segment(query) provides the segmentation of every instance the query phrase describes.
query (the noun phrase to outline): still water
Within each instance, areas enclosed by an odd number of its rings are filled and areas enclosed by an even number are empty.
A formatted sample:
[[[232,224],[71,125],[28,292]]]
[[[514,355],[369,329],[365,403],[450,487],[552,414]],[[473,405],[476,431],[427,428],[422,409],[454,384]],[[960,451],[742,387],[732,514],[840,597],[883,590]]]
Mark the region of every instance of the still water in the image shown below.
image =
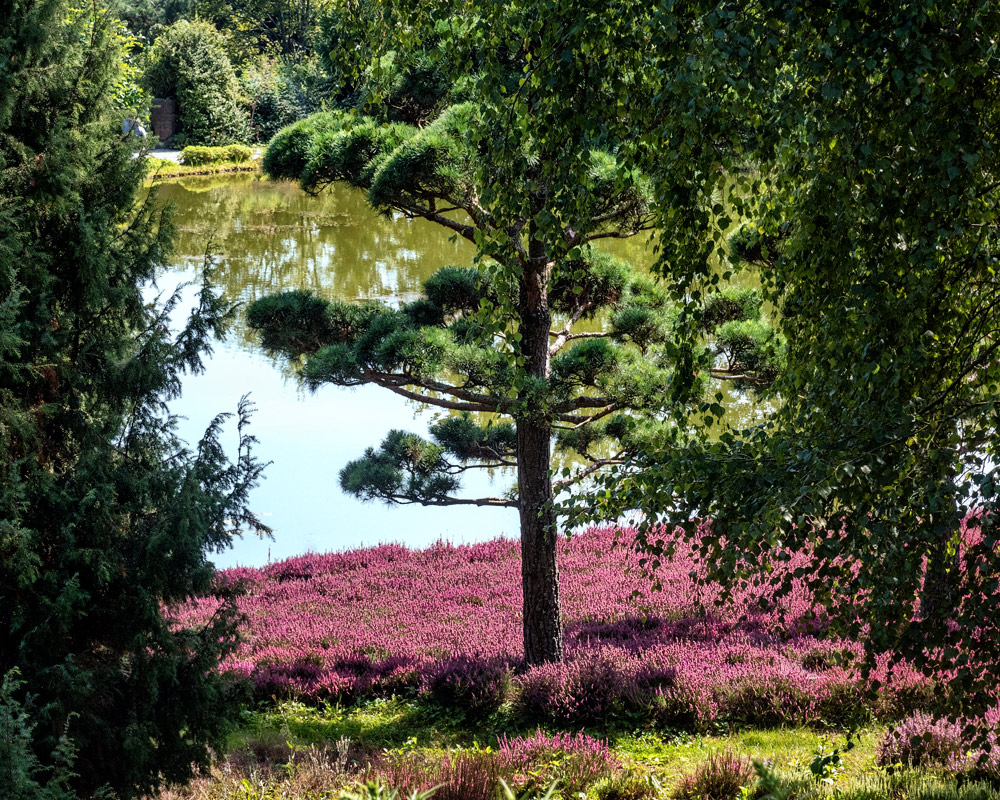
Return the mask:
[[[252,424],[259,459],[272,462],[252,497],[252,507],[274,531],[274,540],[246,536],[214,559],[219,566],[258,565],[311,550],[322,551],[393,541],[421,547],[443,538],[458,544],[518,533],[517,512],[511,509],[465,507],[431,508],[362,503],[340,491],[338,471],[396,427],[423,434],[442,411],[410,402],[378,387],[341,388],[328,385],[312,395],[303,391],[286,365],[266,357],[247,330],[241,314],[225,340],[217,344],[204,372],[185,379],[182,397],[172,403],[173,412],[182,416],[181,435],[194,444],[217,412],[234,411],[241,395],[249,392],[257,408]],[[476,252],[465,240],[450,241],[448,233],[430,222],[380,216],[370,209],[363,193],[338,186],[314,198],[291,184],[245,175],[188,179],[161,185],[157,197],[175,207],[176,240],[172,268],[157,281],[164,291],[198,276],[208,250],[217,253],[216,282],[228,298],[246,304],[267,294],[290,289],[309,289],[327,298],[405,300],[417,295],[424,280],[443,265],[468,265]],[[499,495],[514,481],[509,470],[490,475],[477,471],[464,479],[464,496]],[[649,266],[654,256],[640,237],[614,244],[613,252],[637,265]],[[235,447],[235,432],[230,425],[227,445]]]

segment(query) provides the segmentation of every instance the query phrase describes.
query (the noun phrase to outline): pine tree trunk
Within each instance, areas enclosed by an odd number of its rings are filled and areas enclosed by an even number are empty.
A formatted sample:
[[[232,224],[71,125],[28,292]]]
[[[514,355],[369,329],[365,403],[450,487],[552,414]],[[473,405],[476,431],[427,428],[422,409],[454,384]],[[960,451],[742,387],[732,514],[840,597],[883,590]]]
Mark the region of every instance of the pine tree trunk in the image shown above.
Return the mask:
[[[524,645],[526,664],[562,661],[563,643],[558,581],[556,517],[551,505],[552,489],[550,472],[551,450],[551,419],[536,397],[532,398],[532,384],[539,384],[549,376],[549,334],[551,319],[547,295],[549,272],[544,246],[531,236],[528,262],[522,276],[519,297],[521,348],[529,381],[521,396],[525,406],[517,416],[517,456],[521,537]]]

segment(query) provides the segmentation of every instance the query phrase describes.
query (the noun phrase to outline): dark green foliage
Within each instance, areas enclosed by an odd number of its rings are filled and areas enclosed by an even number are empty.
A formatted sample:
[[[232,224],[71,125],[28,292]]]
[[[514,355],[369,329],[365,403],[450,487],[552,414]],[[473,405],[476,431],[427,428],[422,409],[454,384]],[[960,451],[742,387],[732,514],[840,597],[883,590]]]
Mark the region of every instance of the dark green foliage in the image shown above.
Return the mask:
[[[261,331],[262,343],[268,349],[279,350],[297,355],[314,350],[332,334],[335,325],[327,315],[328,302],[304,290],[299,290],[263,298],[252,304],[247,313],[248,324]],[[345,315],[338,320],[341,326],[350,324]]]
[[[308,162],[314,136],[321,132],[335,133],[350,123],[353,118],[347,112],[319,112],[280,130],[271,140],[263,155],[262,166],[264,173],[272,179],[289,179],[298,180]]]
[[[365,501],[377,499],[403,503],[440,504],[447,501],[449,495],[457,486],[457,479],[441,471],[445,465],[442,447],[430,443],[417,435],[395,430],[388,434],[378,449],[368,448],[363,458],[348,463],[340,472],[340,482],[343,490]]]
[[[757,424],[719,435],[693,420],[684,446],[647,454],[642,478],[624,477],[601,496],[613,501],[598,512],[606,517],[638,507],[652,524],[681,524],[698,544],[713,580],[726,587],[761,581],[779,595],[792,591],[791,579],[776,579],[772,567],[790,551],[815,553],[817,569],[802,579],[830,614],[836,632],[865,642],[868,668],[880,652],[914,662],[930,675],[947,675],[937,699],[958,717],[974,717],[993,704],[1000,667],[1000,638],[996,632],[1000,421],[1000,305],[996,302],[1000,209],[1000,108],[986,99],[1000,90],[1000,65],[994,44],[1000,36],[1000,6],[987,0],[948,4],[803,4],[766,0],[751,14],[730,14],[721,2],[673,8],[649,28],[639,7],[622,30],[663,30],[644,52],[655,52],[654,108],[627,123],[636,141],[670,141],[650,159],[633,149],[634,164],[654,171],[658,196],[671,205],[661,218],[662,267],[695,305],[717,278],[719,257],[759,265],[764,299],[776,309],[786,349],[773,394],[782,401],[764,409]],[[748,322],[733,323],[722,339],[742,349],[736,360],[760,362],[762,340]],[[725,152],[698,143],[706,137],[728,141]],[[724,246],[734,216],[747,222]],[[740,150],[754,177],[740,171],[733,154]],[[711,537],[693,520],[711,517]]]
[[[338,131],[327,131],[313,137],[307,162],[298,177],[303,188],[311,192],[318,191],[334,182],[343,182],[359,188],[370,188],[375,173],[380,165],[393,150],[417,131],[413,128],[402,124],[383,125],[362,118]]]
[[[702,310],[701,328],[706,331],[711,331],[725,323],[733,321],[755,321],[760,319],[763,300],[760,291],[753,289],[731,289],[720,292],[711,293],[706,299]]]
[[[779,235],[766,234],[756,225],[752,223],[745,223],[730,235],[727,242],[728,254],[731,262],[737,266],[747,263],[754,265],[761,266],[771,263],[779,257],[783,237]],[[787,228],[782,226],[783,232],[787,233]]]
[[[323,100],[328,93],[328,80],[315,56],[295,58],[285,56],[277,59],[261,58],[253,65],[244,65],[240,79],[244,97],[244,105],[247,111],[252,140],[265,145],[283,128],[320,110],[323,106]]]
[[[453,315],[461,312],[470,313],[478,310],[482,301],[492,295],[488,277],[479,270],[471,267],[443,267],[424,282],[424,291],[428,300],[443,309],[445,313]]]
[[[28,709],[16,696],[24,681],[19,679],[19,672],[15,668],[5,675],[0,686],[0,773],[4,782],[4,797],[8,800],[76,800],[77,794],[69,787],[75,753],[72,743],[66,736],[60,737],[50,765],[44,768],[32,748],[35,724],[32,720]]]
[[[589,247],[581,258],[568,261],[563,264],[552,282],[550,300],[554,311],[570,314],[582,309],[587,312],[582,316],[593,316],[599,309],[618,304],[630,286],[633,275],[633,269],[622,260]]]
[[[560,383],[582,386],[595,386],[600,378],[616,367],[619,362],[619,353],[615,344],[602,338],[584,341],[553,359],[551,368],[553,378]]]
[[[436,326],[443,325],[445,321],[445,311],[441,306],[426,298],[418,298],[418,299],[405,304],[399,310],[410,319],[415,326]]]
[[[217,145],[245,141],[250,138],[247,116],[239,104],[239,86],[221,34],[209,22],[181,20],[163,31],[146,52],[143,83],[153,96],[176,99],[178,106],[178,119],[183,140],[195,144]]]
[[[714,331],[714,337],[719,349],[727,361],[727,370],[735,375],[746,376],[747,382],[765,386],[770,384],[780,372],[785,351],[785,347],[781,337],[773,328],[756,319],[726,321]]]
[[[375,172],[369,191],[369,197],[373,207],[384,211],[399,206],[416,206],[440,198],[451,199],[454,203],[466,198],[472,190],[470,175],[474,169],[474,156],[465,143],[466,132],[474,122],[476,110],[472,103],[449,107],[441,116],[397,147]]]
[[[214,571],[208,555],[229,546],[234,530],[257,527],[246,507],[247,494],[259,474],[244,427],[250,406],[240,405],[238,461],[231,465],[219,443],[224,419],[218,418],[192,452],[178,439],[164,403],[178,393],[183,372],[198,371],[211,338],[223,330],[230,311],[204,283],[188,324],[171,332],[169,310],[150,304],[143,291],[165,262],[170,227],[138,193],[146,168],[120,133],[120,110],[113,105],[122,45],[116,22],[101,12],[71,12],[68,2],[7,3],[0,15],[0,223],[0,676],[18,669],[24,690],[5,685],[4,713],[20,720],[0,750],[14,742],[22,784],[58,796],[73,752],[71,788],[86,797],[107,783],[122,799],[155,790],[161,782],[183,780],[221,744],[239,709],[241,690],[215,668],[235,644],[235,612],[225,602],[210,622],[196,629],[175,626],[165,615],[164,606],[210,591]],[[18,716],[17,705],[29,709],[30,722]]]
[[[442,71],[441,64],[426,53],[419,53],[406,64],[398,64],[399,57],[393,52],[383,59],[378,68],[369,69],[365,77],[359,100],[362,106],[372,108],[382,121],[399,122],[410,125],[421,126],[441,112],[452,95],[452,80]]]
[[[436,441],[448,452],[463,461],[476,459],[491,460],[510,458],[516,455],[516,433],[513,425],[508,422],[498,422],[486,425],[479,425],[468,413],[447,417],[431,426],[430,432]]]
[[[626,338],[636,344],[645,351],[646,347],[653,344],[662,344],[668,341],[672,335],[676,316],[668,311],[659,310],[640,303],[630,303],[615,310],[611,317],[611,326],[614,336],[621,338]]]

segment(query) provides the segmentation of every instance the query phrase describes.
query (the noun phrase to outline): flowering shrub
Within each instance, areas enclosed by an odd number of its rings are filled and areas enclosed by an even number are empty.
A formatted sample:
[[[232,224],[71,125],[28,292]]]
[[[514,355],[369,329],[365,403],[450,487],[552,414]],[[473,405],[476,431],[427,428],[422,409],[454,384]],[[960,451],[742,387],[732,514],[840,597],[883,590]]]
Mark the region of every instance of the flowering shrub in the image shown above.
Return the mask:
[[[943,719],[935,720],[930,714],[918,712],[893,729],[888,731],[880,743],[878,758],[878,764],[885,766],[899,764],[911,766],[926,765],[947,765],[962,757],[963,748],[962,725]]]
[[[683,777],[674,788],[673,796],[679,800],[736,800],[743,787],[753,784],[756,780],[756,774],[750,760],[729,750],[710,754],[707,760],[700,765],[694,773]]]
[[[718,589],[692,579],[702,570],[690,551],[682,549],[658,571],[663,590],[655,592],[639,568],[640,555],[619,543],[630,539],[630,532],[601,527],[574,536],[560,556],[561,589],[566,630],[566,663],[536,667],[510,678],[522,648],[519,548],[516,541],[503,539],[469,546],[436,545],[423,551],[390,545],[326,554],[308,554],[259,569],[241,568],[224,572],[217,581],[220,594],[230,593],[246,619],[241,646],[220,666],[250,680],[259,695],[344,699],[410,691],[475,714],[488,714],[509,698],[526,720],[578,725],[620,713],[639,714],[664,726],[703,729],[715,722],[794,724],[848,721],[844,713],[898,718],[922,706],[935,690],[932,682],[907,666],[880,665],[872,676],[881,686],[875,704],[864,703],[866,687],[851,663],[861,649],[856,643],[824,638],[809,597],[801,587],[780,601],[743,591],[724,607],[717,607]],[[209,596],[174,611],[188,625],[209,618],[221,601]],[[792,571],[806,563],[805,556],[793,556],[786,568]]]
[[[887,731],[879,745],[878,764],[885,766],[901,765],[908,766],[942,766],[954,772],[995,781],[1000,777],[1000,744],[997,740],[996,730],[1000,717],[1000,711],[994,710],[970,726],[963,720],[936,719],[928,713],[918,712],[910,716],[899,725]],[[973,737],[985,724],[986,730],[985,741],[975,741]]]
[[[582,733],[549,736],[539,731],[529,737],[500,738],[497,748],[466,750],[436,758],[417,753],[388,752],[372,768],[372,776],[381,783],[397,787],[403,796],[437,787],[434,797],[448,800],[495,800],[501,779],[519,796],[532,791],[540,791],[557,781],[564,797],[576,796],[592,785],[621,774],[622,766],[607,745]]]
[[[426,694],[443,706],[461,708],[470,717],[480,717],[497,711],[505,700],[509,685],[510,664],[504,659],[478,659],[463,655],[442,660],[429,668],[423,686]]]

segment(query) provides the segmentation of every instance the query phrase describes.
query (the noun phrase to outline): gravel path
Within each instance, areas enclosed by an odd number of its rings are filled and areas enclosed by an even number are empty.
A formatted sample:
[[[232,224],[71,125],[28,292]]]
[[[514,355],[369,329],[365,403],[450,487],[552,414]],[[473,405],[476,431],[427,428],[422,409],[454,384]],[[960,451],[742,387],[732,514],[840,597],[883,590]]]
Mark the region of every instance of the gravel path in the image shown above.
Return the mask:
[[[150,156],[178,163],[181,151],[180,150],[160,149],[156,149],[149,152]]]

